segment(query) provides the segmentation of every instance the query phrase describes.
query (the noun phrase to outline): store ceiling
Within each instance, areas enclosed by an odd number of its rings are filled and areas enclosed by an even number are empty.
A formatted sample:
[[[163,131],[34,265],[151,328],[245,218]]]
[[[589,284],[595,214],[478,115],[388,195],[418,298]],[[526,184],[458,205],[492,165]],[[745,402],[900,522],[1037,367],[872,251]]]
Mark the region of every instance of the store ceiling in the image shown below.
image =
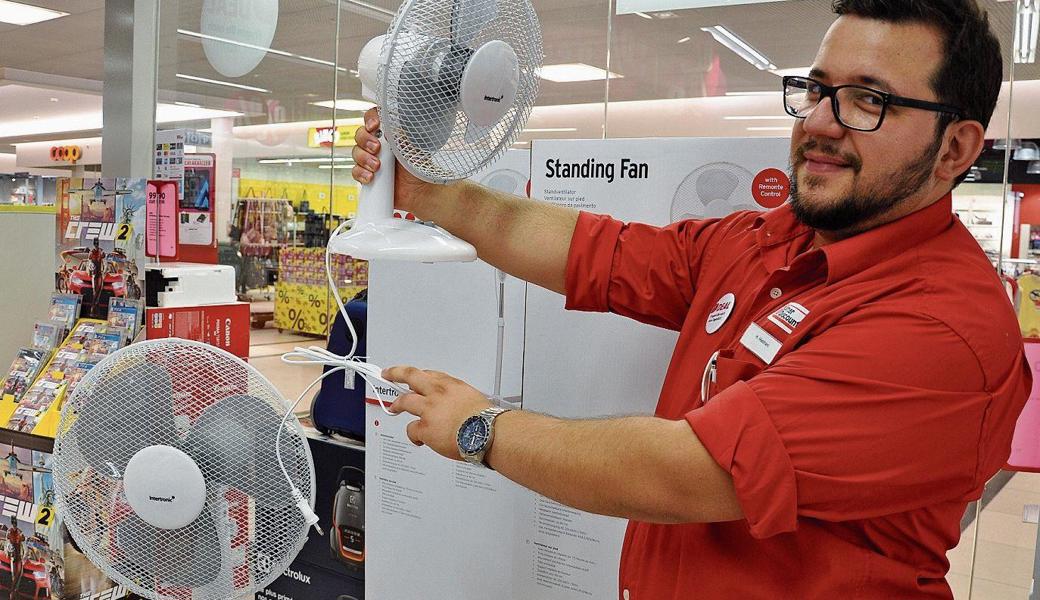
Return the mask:
[[[610,81],[610,100],[619,101],[697,98],[712,94],[777,89],[779,77],[752,67],[699,29],[722,23],[744,38],[783,69],[809,65],[831,20],[830,0],[794,0],[761,4],[675,11],[672,17],[647,19],[634,14],[610,17],[608,0],[533,0],[542,22],[547,64],[578,61],[604,68],[609,36],[612,40],[610,69],[624,77]],[[176,30],[200,31],[203,0],[178,0],[162,2],[159,86],[164,101],[182,100],[248,114],[238,120],[239,125],[329,119],[331,111],[310,103],[332,99],[337,84],[339,98],[360,98],[360,83],[352,74],[308,61],[270,54],[249,74],[231,81],[267,89],[270,93],[258,93],[176,78],[177,73],[228,81],[209,64],[199,40]],[[35,4],[72,13],[67,17],[24,27],[0,24],[0,67],[96,82],[104,80],[104,0],[29,0]],[[386,29],[386,23],[347,0],[281,0],[272,48],[320,60],[336,61],[350,70],[363,44]],[[538,105],[553,106],[603,102],[605,89],[602,81],[578,83],[543,83]],[[39,98],[22,89],[0,93],[0,144],[12,141],[3,135],[4,122],[21,118],[40,107]],[[1008,63],[1014,24],[1014,2],[983,0],[1002,42]],[[1016,65],[1016,79],[1040,79],[1040,65]],[[364,0],[387,11],[395,12],[401,0]],[[238,110],[245,100],[264,110]],[[97,90],[68,90],[97,95]]]

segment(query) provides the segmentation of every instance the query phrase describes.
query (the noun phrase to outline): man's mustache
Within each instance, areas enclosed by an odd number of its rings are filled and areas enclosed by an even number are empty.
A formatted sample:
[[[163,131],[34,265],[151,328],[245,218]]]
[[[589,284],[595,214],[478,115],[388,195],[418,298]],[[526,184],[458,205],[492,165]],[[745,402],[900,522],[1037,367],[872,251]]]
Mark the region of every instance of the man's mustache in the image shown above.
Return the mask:
[[[830,157],[838,158],[849,167],[853,169],[854,173],[858,174],[862,168],[862,161],[856,156],[850,153],[840,151],[835,147],[831,145],[822,143],[816,139],[811,139],[796,149],[795,156],[794,167],[798,167],[806,162],[805,153],[809,151],[815,151]]]

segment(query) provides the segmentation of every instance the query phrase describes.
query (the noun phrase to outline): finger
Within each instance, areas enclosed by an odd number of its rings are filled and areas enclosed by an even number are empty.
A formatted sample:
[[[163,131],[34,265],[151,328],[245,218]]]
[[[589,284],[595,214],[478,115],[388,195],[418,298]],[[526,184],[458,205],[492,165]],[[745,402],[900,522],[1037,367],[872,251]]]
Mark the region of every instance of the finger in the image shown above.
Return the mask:
[[[417,446],[423,446],[424,442],[422,440],[421,431],[423,428],[422,420],[418,419],[409,423],[406,428],[406,432],[407,436],[412,443]]]
[[[374,132],[378,130],[380,126],[380,122],[378,108],[374,107],[365,112],[365,117],[364,117],[366,129],[370,132]]]
[[[437,390],[440,384],[435,383],[434,379],[426,372],[411,366],[398,366],[384,370],[382,376],[389,381],[399,383],[404,383],[408,385],[410,389],[419,394],[426,395]]]
[[[367,151],[369,153],[374,154],[378,153],[380,146],[380,141],[375,135],[360,127],[355,134],[355,150]]]
[[[373,176],[372,172],[364,168],[359,166],[355,166],[352,170],[352,175],[355,180],[361,183],[369,183]]]
[[[421,418],[428,404],[428,400],[424,397],[418,394],[413,393],[400,396],[390,407],[390,411],[396,414],[404,412],[417,416]]]

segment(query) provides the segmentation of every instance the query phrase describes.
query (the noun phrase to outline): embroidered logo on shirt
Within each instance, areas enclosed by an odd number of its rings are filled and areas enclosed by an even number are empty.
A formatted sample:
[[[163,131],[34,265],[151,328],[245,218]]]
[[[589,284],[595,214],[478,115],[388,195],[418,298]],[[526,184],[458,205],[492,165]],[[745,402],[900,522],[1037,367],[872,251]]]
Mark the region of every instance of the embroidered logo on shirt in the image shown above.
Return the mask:
[[[803,321],[810,311],[803,306],[797,303],[791,302],[768,317],[768,320],[775,324],[786,333],[791,334],[796,327]]]

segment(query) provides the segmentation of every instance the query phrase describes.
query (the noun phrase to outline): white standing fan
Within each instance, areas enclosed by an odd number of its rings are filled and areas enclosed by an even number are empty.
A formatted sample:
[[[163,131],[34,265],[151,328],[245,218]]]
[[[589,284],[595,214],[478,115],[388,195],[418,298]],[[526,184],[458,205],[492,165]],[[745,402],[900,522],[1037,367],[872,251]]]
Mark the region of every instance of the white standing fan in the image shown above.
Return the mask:
[[[361,52],[358,65],[365,98],[379,105],[382,128],[381,168],[370,183],[361,187],[358,215],[349,232],[334,234],[328,245],[331,252],[368,260],[410,260],[426,262],[469,261],[476,259],[475,248],[434,225],[393,218],[395,160],[400,160],[412,174],[434,184],[466,179],[497,158],[518,138],[531,112],[537,91],[537,73],[543,59],[540,27],[530,0],[406,0],[385,35],[371,40]]]
[[[90,371],[63,407],[55,445],[53,471],[58,509],[72,536],[86,557],[114,581],[128,587],[133,593],[154,600],[212,600],[244,597],[264,588],[287,569],[307,539],[308,530],[317,520],[313,513],[314,473],[309,447],[295,418],[285,417],[289,405],[262,375],[234,355],[201,343],[172,339],[141,342],[111,355]]]

